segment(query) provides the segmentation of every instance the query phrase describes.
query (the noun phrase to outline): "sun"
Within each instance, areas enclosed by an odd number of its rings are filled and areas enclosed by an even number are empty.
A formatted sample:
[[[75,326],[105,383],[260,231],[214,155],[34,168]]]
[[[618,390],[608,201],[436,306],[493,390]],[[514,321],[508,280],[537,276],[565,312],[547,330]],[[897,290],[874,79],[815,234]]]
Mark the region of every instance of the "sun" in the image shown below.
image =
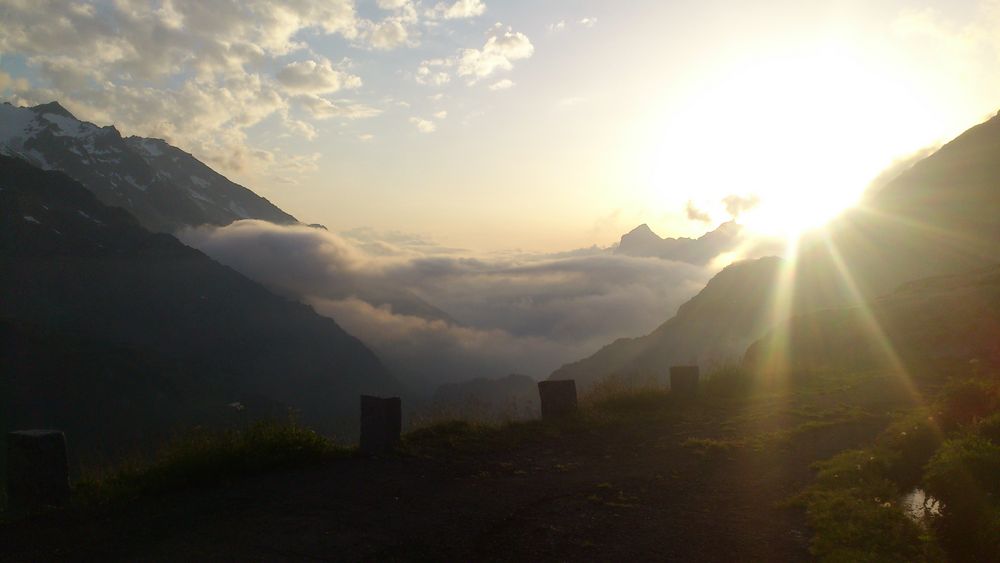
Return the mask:
[[[718,220],[731,216],[720,201],[730,194],[755,197],[759,205],[740,214],[739,221],[755,231],[768,235],[795,236],[808,229],[819,226],[859,200],[870,181],[899,155],[916,149],[921,102],[905,85],[858,50],[842,43],[824,43],[784,52],[737,61],[694,90],[686,100],[670,108],[657,125],[659,132],[647,147],[646,180],[659,205],[680,208],[689,200]]]

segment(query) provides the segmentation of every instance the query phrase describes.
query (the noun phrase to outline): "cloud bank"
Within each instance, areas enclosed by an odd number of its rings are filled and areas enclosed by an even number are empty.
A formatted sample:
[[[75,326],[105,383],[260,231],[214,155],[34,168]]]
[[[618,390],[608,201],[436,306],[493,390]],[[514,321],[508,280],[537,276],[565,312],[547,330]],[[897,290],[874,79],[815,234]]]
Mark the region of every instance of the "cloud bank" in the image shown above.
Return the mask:
[[[259,221],[241,221],[225,227],[190,229],[180,234],[182,241],[273,289],[306,302],[370,345],[399,377],[418,386],[483,377],[499,377],[514,372],[543,377],[562,364],[586,356],[619,337],[643,335],[673,315],[679,305],[701,289],[715,271],[708,267],[654,258],[622,256],[597,248],[558,255],[474,255],[459,249],[441,247],[426,239],[401,233],[377,233],[366,228],[338,234],[306,226],[279,226]]]

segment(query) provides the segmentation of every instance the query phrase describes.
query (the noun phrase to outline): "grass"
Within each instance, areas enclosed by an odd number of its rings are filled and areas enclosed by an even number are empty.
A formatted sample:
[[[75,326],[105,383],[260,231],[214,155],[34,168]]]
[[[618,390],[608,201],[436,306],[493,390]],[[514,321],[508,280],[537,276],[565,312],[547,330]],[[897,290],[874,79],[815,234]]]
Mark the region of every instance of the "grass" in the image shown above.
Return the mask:
[[[352,455],[353,450],[333,444],[330,440],[292,421],[271,420],[258,422],[244,429],[211,431],[199,428],[179,435],[159,450],[151,460],[140,456],[134,456],[111,468],[87,470],[74,489],[75,502],[86,504],[105,502],[196,487],[208,486],[243,476],[274,470],[305,466],[330,459]]]
[[[1000,380],[996,376],[956,377],[939,390],[933,402],[899,415],[868,448],[846,451],[817,464],[817,481],[799,497],[814,531],[812,551],[822,561],[987,561],[1000,554]],[[940,503],[941,512],[919,523],[904,513],[898,502],[903,494],[918,486]]]

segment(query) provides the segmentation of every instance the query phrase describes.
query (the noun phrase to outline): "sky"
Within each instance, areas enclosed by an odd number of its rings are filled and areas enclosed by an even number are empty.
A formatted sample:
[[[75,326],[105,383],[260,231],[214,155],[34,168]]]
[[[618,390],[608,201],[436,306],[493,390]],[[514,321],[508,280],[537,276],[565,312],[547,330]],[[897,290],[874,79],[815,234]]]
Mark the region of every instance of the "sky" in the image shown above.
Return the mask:
[[[895,160],[947,140],[1000,108],[1000,4],[996,0],[791,2],[516,0],[231,0],[0,0],[0,97],[24,105],[57,99],[82,119],[117,126],[123,133],[165,138],[309,223],[321,223],[337,231],[365,228],[419,234],[449,246],[488,251],[517,249],[549,251],[608,244],[644,221],[663,236],[699,235],[734,215],[761,232],[782,234],[815,224],[856,199],[870,180]]]

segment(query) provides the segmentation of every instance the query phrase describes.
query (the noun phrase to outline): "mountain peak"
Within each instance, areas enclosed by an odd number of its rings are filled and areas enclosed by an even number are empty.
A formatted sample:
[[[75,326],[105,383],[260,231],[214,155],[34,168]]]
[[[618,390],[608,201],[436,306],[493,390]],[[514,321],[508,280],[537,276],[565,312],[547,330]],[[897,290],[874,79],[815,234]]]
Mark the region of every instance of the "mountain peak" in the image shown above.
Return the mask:
[[[643,223],[632,230],[624,236],[630,236],[635,235],[644,236],[651,235],[659,237],[652,230],[647,223]]]
[[[53,101],[51,102],[31,107],[29,109],[39,115],[49,114],[53,114],[72,119],[77,119],[74,115],[66,109],[57,101]]]

